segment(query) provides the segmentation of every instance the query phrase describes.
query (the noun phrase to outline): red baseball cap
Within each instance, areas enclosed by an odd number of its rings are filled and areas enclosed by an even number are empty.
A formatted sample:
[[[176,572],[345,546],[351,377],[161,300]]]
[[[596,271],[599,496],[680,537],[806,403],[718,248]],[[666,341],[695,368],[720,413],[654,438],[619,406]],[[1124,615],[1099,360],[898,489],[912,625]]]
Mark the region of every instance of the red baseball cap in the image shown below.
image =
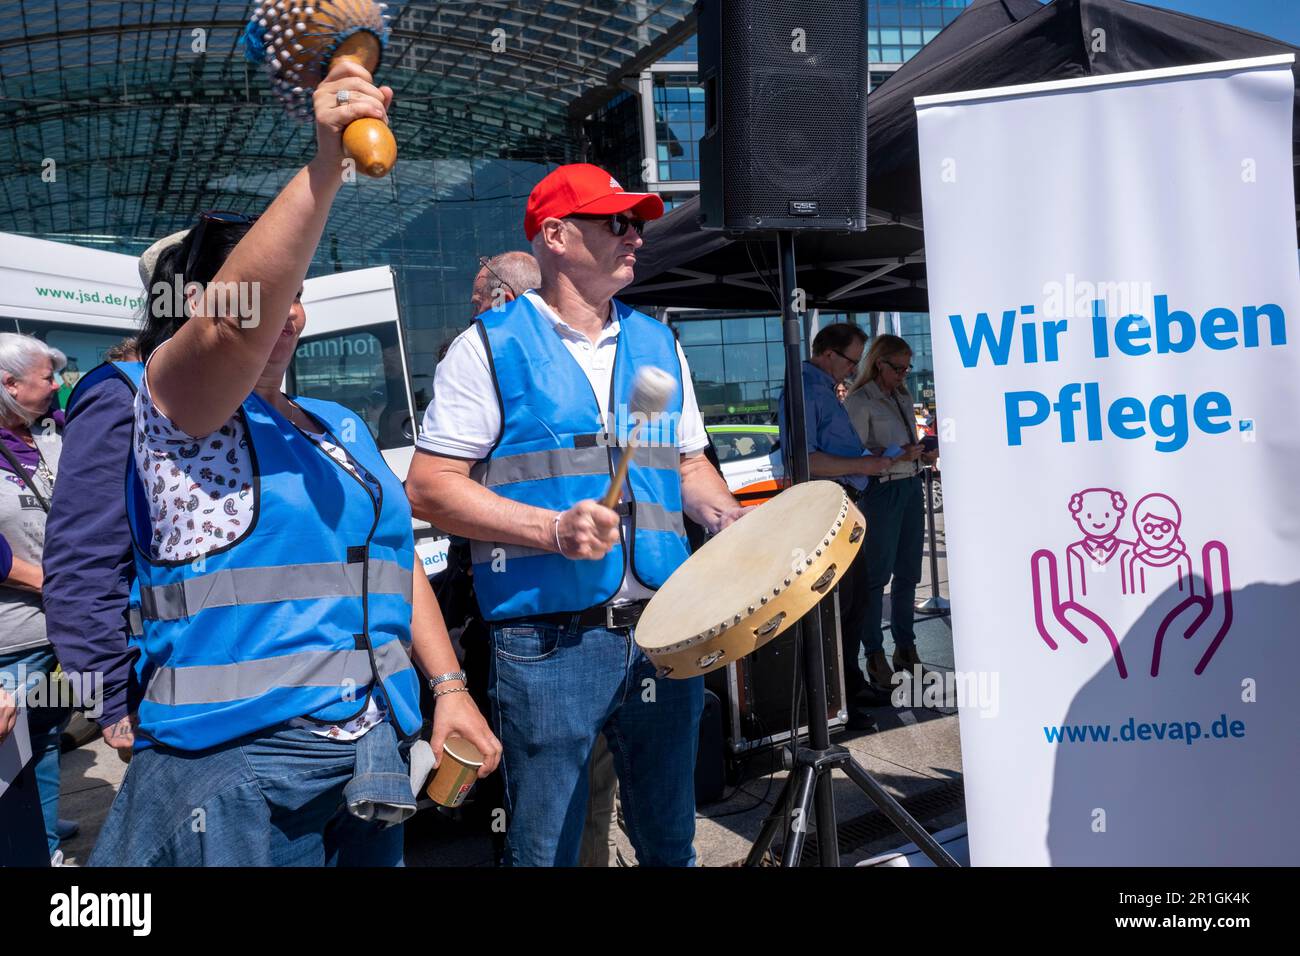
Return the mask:
[[[648,220],[660,218],[665,210],[662,199],[656,193],[627,193],[610,173],[594,165],[580,163],[560,166],[541,180],[530,193],[526,209],[524,224],[526,238],[531,241],[540,230],[542,222],[547,218],[561,218],[576,213],[599,215],[632,212],[638,218]]]

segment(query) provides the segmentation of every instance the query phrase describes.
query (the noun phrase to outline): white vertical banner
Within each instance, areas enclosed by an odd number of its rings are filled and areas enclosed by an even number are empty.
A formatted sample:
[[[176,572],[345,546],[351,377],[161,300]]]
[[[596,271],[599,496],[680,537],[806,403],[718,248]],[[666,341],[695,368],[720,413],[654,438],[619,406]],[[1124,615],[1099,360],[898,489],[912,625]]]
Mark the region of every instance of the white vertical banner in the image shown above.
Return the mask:
[[[1288,55],[917,99],[920,160],[951,593],[966,800],[973,863],[1084,865],[1300,864],[1300,680],[1300,303],[1292,161],[1293,76]]]

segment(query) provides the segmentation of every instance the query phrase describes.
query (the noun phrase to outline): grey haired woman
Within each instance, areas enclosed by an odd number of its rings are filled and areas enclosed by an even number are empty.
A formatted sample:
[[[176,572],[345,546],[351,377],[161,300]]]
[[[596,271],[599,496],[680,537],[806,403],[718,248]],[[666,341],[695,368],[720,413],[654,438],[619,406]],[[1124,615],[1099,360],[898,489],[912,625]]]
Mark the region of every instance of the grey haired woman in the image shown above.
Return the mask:
[[[62,442],[62,415],[54,404],[66,358],[63,353],[30,336],[0,332],[0,533],[6,538],[14,558],[37,566],[41,565],[47,512],[54,488]],[[0,684],[12,694],[27,693],[29,733],[49,852],[53,862],[61,862],[57,814],[60,784],[59,741],[67,710],[54,706],[49,683],[57,662],[47,638],[39,584],[20,585],[11,579],[0,583]]]

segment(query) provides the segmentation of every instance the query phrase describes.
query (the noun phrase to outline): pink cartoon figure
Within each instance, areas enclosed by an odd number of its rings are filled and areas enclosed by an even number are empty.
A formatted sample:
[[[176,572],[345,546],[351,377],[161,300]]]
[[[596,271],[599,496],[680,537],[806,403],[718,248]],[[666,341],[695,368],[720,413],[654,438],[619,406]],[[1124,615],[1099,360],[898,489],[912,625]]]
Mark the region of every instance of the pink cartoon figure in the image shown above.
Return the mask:
[[[1116,536],[1128,504],[1121,493],[1108,488],[1094,487],[1077,492],[1069,499],[1069,510],[1083,537],[1066,547],[1065,557],[1068,600],[1061,600],[1056,554],[1041,548],[1031,557],[1031,565],[1036,627],[1041,638],[1053,651],[1069,639],[1084,645],[1093,641],[1108,643],[1120,677],[1127,678],[1127,668],[1114,631],[1101,614],[1108,601],[1120,597],[1123,590],[1123,564],[1133,544]]]
[[[1171,588],[1190,597],[1194,592],[1191,558],[1179,533],[1182,519],[1180,508],[1173,499],[1164,494],[1154,493],[1142,497],[1133,511],[1133,520],[1138,540],[1123,562],[1126,592],[1130,594],[1160,594]]]
[[[1119,644],[1113,629],[1101,616],[1073,599],[1062,601],[1059,589],[1056,556],[1051,550],[1040,549],[1031,556],[1031,570],[1036,628],[1040,636],[1052,651],[1057,650],[1061,644],[1070,639],[1086,645],[1092,640],[1108,642],[1120,679],[1128,678],[1127,670]]]
[[[1156,633],[1150,673],[1152,677],[1158,676],[1164,640],[1167,633],[1189,609],[1195,609],[1197,614],[1182,634],[1185,640],[1190,640],[1203,630],[1213,635],[1193,670],[1196,675],[1201,675],[1229,631],[1233,620],[1232,592],[1227,548],[1223,542],[1211,540],[1202,547],[1202,566],[1201,595],[1191,593],[1165,616]]]
[[[1131,543],[1116,536],[1126,509],[1123,494],[1107,488],[1089,488],[1072,495],[1068,508],[1084,537],[1065,548],[1067,598],[1062,600],[1056,555],[1049,549],[1038,549],[1030,558],[1036,630],[1053,652],[1066,642],[1108,644],[1120,678],[1129,676],[1114,628],[1104,618],[1108,600],[1119,596],[1125,602],[1148,596],[1175,602],[1156,627],[1150,674],[1158,677],[1166,634],[1181,628],[1185,641],[1203,633],[1212,635],[1193,672],[1201,675],[1231,628],[1233,613],[1227,546],[1214,539],[1203,546],[1199,582],[1192,574],[1192,558],[1180,536],[1182,511],[1167,494],[1146,494],[1131,511],[1138,539]]]
[[[1070,600],[1096,606],[1109,596],[1117,598],[1126,592],[1123,569],[1134,544],[1116,536],[1128,504],[1120,492],[1106,488],[1089,488],[1072,495],[1068,508],[1083,536],[1065,549]]]

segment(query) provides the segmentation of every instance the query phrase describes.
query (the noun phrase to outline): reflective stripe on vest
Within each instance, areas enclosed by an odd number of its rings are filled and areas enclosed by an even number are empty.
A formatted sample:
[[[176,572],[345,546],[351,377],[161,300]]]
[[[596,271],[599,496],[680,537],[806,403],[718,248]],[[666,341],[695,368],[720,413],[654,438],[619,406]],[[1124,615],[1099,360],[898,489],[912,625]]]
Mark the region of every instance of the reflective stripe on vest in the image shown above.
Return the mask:
[[[192,561],[155,561],[147,550],[152,534],[149,503],[134,468],[129,499],[144,630],[140,671],[149,682],[138,712],[141,738],[183,751],[204,750],[299,717],[339,723],[357,716],[370,693],[383,702],[402,736],[414,735],[421,727],[420,682],[408,656],[414,554],[410,511],[401,481],[391,472],[361,417],[334,403],[304,398],[296,400],[374,482],[367,482],[339,464],[255,393],[238,411],[247,428],[255,513],[240,537]]]
[[[317,650],[222,665],[202,665],[178,668],[162,667],[153,674],[144,697],[145,701],[170,706],[215,704],[257,697],[277,688],[296,687],[363,687],[372,682],[370,654],[365,650],[339,651]],[[392,640],[374,649],[375,663],[380,678],[389,678],[413,667],[401,640]]]
[[[682,512],[678,510],[670,510],[656,503],[650,502],[636,502],[635,507],[636,523],[638,530],[670,532],[680,535],[686,535]]]
[[[173,621],[195,616],[204,610],[220,607],[244,606],[272,602],[362,596],[364,564],[358,562],[349,564],[324,563],[228,569],[166,585],[142,587],[140,595],[143,618],[152,621]],[[412,594],[412,573],[395,562],[372,560],[369,564],[369,587],[371,594],[399,594],[409,602]]]
[[[487,463],[483,482],[489,489],[513,483],[559,477],[609,475],[609,450],[607,446],[596,445],[591,447],[550,449],[491,458]],[[675,447],[641,446],[636,448],[634,461],[643,467],[671,470],[678,466],[680,455]]]

